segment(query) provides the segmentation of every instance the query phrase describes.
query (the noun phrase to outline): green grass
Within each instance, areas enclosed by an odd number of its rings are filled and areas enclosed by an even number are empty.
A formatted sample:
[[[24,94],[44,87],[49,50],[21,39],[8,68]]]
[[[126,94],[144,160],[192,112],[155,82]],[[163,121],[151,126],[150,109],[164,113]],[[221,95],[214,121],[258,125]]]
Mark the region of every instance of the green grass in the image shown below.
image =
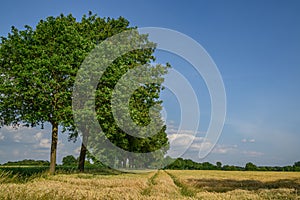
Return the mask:
[[[169,172],[166,171],[166,172],[172,179],[175,185],[180,188],[180,191],[183,196],[194,197],[195,195],[195,191],[190,188],[190,187],[186,185],[182,182],[181,182],[179,178]]]
[[[49,168],[49,166],[0,166],[0,184],[3,183],[25,183],[36,178],[37,177],[39,177],[47,175]],[[104,168],[90,167],[86,167],[85,169],[85,173],[92,175],[90,176],[99,175],[114,175],[122,173],[120,172],[112,169]],[[76,166],[57,166],[56,169],[56,174],[74,174],[79,173]],[[83,177],[87,178],[86,176]]]
[[[158,176],[159,172],[158,170],[154,175],[149,178],[147,183],[148,185],[148,187],[147,188],[143,190],[141,194],[144,195],[148,195],[148,197],[151,193],[151,192],[153,185],[156,185],[157,184],[155,180]]]

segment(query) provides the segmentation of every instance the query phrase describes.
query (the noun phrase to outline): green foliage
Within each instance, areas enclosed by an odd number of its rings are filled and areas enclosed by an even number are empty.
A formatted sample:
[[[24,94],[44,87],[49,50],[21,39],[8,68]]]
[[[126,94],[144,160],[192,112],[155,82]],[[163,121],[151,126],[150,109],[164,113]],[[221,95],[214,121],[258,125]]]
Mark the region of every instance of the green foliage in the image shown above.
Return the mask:
[[[85,50],[87,43],[76,29],[77,22],[71,15],[67,16],[62,15],[56,18],[52,17],[48,17],[45,21],[41,20],[33,31],[32,27],[26,26],[26,30],[22,31],[12,28],[12,33],[9,34],[7,38],[2,38],[0,51],[1,61],[0,65],[2,74],[1,97],[1,102],[5,103],[5,108],[1,107],[1,116],[5,124],[18,124],[22,122],[29,126],[41,125],[45,122],[56,123],[60,125],[68,125],[72,118],[71,105],[71,90],[76,72],[84,57],[86,50]]]
[[[194,197],[196,194],[196,192],[189,187],[181,181],[180,180],[180,179],[173,174],[166,171],[165,171],[172,179],[175,185],[180,188],[180,191],[183,196],[192,197]]]
[[[93,139],[88,142],[89,149],[93,150],[93,154],[107,165],[121,167],[141,168],[160,165],[159,161],[162,161],[163,156],[168,148],[168,141],[166,133],[166,127],[163,123],[160,114],[162,102],[159,99],[159,95],[162,88],[163,77],[167,72],[169,65],[150,65],[150,61],[154,61],[153,53],[156,46],[147,40],[147,36],[143,35],[139,35],[137,31],[130,31],[131,35],[126,35],[129,39],[128,43],[122,44],[117,48],[128,50],[112,62],[109,62],[111,56],[119,53],[117,49],[111,48],[96,47],[101,54],[91,55],[91,59],[87,58],[84,63],[87,65],[102,76],[97,86],[95,97],[95,109],[97,113],[97,119],[101,127],[101,133],[97,128],[85,126],[93,119],[85,119],[86,115],[91,116],[91,110],[89,106],[85,109],[79,109],[78,114],[82,124],[81,130],[83,134],[88,133]],[[151,80],[158,80],[157,82],[151,83],[144,83],[140,80],[144,73],[151,73]],[[115,151],[106,141],[107,137],[111,143],[125,151]],[[148,153],[156,151],[146,158],[131,153]],[[94,104],[87,99],[79,108],[85,107],[85,105]],[[107,63],[108,67],[104,69],[97,67],[97,63],[104,65]],[[142,127],[147,127],[140,132],[134,128],[137,126]],[[134,77],[122,78],[133,72],[136,73]],[[138,82],[138,86],[133,92],[129,90]],[[133,126],[127,121],[132,119],[135,126]],[[86,88],[90,85],[83,87],[80,83],[77,88]],[[101,57],[100,61],[93,59],[94,57]],[[137,134],[137,131],[141,137],[134,136],[131,134]],[[88,79],[83,74],[82,80]],[[118,106],[114,107],[111,102],[114,102]],[[117,116],[120,121],[115,121]],[[156,160],[154,165],[152,160]],[[129,51],[131,48],[136,50]],[[134,49],[138,47],[141,49]]]
[[[202,163],[198,163],[193,161],[189,159],[177,158],[177,159],[167,162],[172,164],[170,164],[163,169],[167,169],[186,170],[214,170],[235,171],[300,171],[300,167],[296,166],[297,165],[291,166],[282,166],[284,167],[276,166],[257,166],[253,163],[249,162],[243,167],[231,165],[224,165],[222,168],[222,163],[217,161],[216,165],[206,162]]]
[[[217,168],[218,167],[208,162],[200,163],[195,162],[189,159],[186,160],[181,158],[178,158],[172,163],[166,167],[164,168],[167,169],[182,169],[189,170],[193,169],[202,170],[216,170]]]
[[[118,19],[110,19],[100,18],[95,15],[84,16],[79,23],[72,15],[65,16],[61,15],[57,17],[49,17],[45,20],[41,20],[34,29],[27,25],[25,26],[25,30],[18,30],[13,27],[7,38],[1,37],[0,60],[1,77],[0,98],[1,105],[0,110],[1,121],[2,125],[8,125],[12,124],[17,125],[22,122],[29,126],[41,125],[45,122],[56,123],[70,131],[74,130],[72,118],[71,97],[72,89],[77,71],[87,54],[94,48],[95,44],[100,42],[112,35],[127,29],[128,21],[121,17]]]
[[[75,76],[79,67],[85,56],[92,46],[88,39],[84,38],[80,30],[79,22],[71,15],[66,16],[61,15],[58,17],[49,17],[45,20],[41,20],[34,29],[26,25],[24,30],[18,30],[13,27],[7,38],[1,37],[0,60],[0,69],[1,73],[0,80],[1,84],[0,89],[0,119],[1,125],[13,125],[17,126],[21,124],[34,127],[39,125],[43,126],[46,121],[52,124],[52,138],[50,172],[54,174],[56,159],[56,155],[58,126],[62,126],[65,129],[74,130],[72,126],[73,122],[71,103],[71,94]]]
[[[59,126],[70,134],[70,139],[76,139],[78,134],[74,125],[72,109],[72,91],[76,75],[80,66],[90,51],[97,45],[109,37],[126,30],[133,29],[127,20],[122,17],[115,19],[98,17],[90,12],[88,16],[84,15],[79,22],[71,15],[66,16],[50,17],[40,21],[35,28],[26,25],[24,30],[18,30],[14,26],[8,36],[1,38],[0,53],[0,126],[10,125],[42,126],[47,122],[52,124],[52,138],[50,166],[50,172],[54,173],[56,158],[56,152]],[[102,106],[97,106],[98,119],[108,138],[120,147],[132,151],[148,151],[157,148],[158,144],[168,144],[164,127],[156,137],[142,142],[121,132],[113,121],[108,101],[110,98],[112,89],[116,82],[128,69],[149,63],[154,60],[153,54],[155,45],[150,48],[131,52],[116,60],[100,81],[97,94],[97,102]],[[160,84],[150,84],[140,88],[131,99],[130,104],[133,109],[132,116],[135,121],[143,125],[149,123],[147,116],[148,108],[155,104],[159,105],[158,97],[161,89]],[[166,66],[156,66],[158,78],[166,73]],[[141,37],[141,43],[147,41],[147,35]]]
[[[300,161],[294,163],[294,167],[300,167]]]
[[[240,171],[245,169],[242,167],[240,167],[232,165],[224,165],[222,168],[222,170],[227,171]]]
[[[296,162],[295,162],[293,166],[293,170],[296,171],[300,171],[300,161]]]
[[[72,155],[68,155],[68,156],[63,157],[62,161],[62,165],[65,166],[72,166],[77,165],[77,161],[78,162],[76,158]]]
[[[39,160],[27,159],[25,159],[21,161],[14,161],[16,162],[8,161],[8,162],[3,164],[3,166],[49,166],[49,161]]]
[[[256,171],[257,170],[257,166],[250,162],[248,162],[247,164],[246,162],[245,169],[247,171]]]
[[[221,169],[222,167],[222,163],[220,162],[216,162],[217,169]]]
[[[34,178],[43,174],[47,171],[49,167],[47,166],[0,166],[0,183],[8,182],[11,183],[11,182],[16,183],[21,183],[26,182],[33,179]]]

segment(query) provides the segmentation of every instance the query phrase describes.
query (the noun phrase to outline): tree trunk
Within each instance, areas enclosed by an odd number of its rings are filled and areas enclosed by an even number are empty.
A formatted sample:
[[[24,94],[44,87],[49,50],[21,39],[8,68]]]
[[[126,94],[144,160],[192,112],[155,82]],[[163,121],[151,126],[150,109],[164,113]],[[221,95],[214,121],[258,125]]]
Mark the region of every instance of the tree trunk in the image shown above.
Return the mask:
[[[86,155],[86,150],[87,150],[85,145],[82,141],[81,147],[80,154],[79,158],[78,169],[80,172],[84,172],[84,167]]]
[[[88,133],[84,133],[86,134],[83,134],[83,140],[81,146],[80,154],[79,158],[78,169],[80,172],[84,172],[85,161],[86,157],[87,148],[86,147],[88,140]]]
[[[117,167],[122,168],[123,168],[123,164],[121,159],[119,157],[118,163],[119,161],[119,166]]]
[[[50,175],[54,175],[55,171],[56,163],[56,155],[57,149],[58,133],[58,124],[56,123],[52,123],[52,139],[51,144],[50,161],[50,166],[49,173]]]

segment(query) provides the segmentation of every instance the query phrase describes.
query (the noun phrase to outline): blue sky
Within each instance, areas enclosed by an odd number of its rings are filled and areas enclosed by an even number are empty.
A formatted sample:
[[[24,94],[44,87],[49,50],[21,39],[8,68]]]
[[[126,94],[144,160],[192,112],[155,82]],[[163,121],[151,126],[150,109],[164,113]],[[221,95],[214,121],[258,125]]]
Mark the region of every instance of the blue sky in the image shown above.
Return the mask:
[[[227,96],[227,115],[223,131],[219,140],[213,151],[203,160],[197,160],[197,144],[193,144],[185,156],[201,162],[206,161],[213,162],[220,161],[225,164],[244,165],[248,160],[259,165],[288,165],[300,160],[300,131],[299,127],[300,121],[300,11],[300,2],[291,0],[287,1],[232,0],[224,1],[219,0],[191,1],[143,1],[139,0],[123,1],[102,1],[36,0],[18,1],[1,1],[0,36],[6,36],[12,25],[21,28],[26,24],[33,26],[48,16],[56,16],[62,13],[67,14],[71,13],[79,19],[90,10],[102,17],[106,16],[115,17],[123,16],[129,20],[132,26],[144,27],[148,26],[170,28],[188,35],[202,45],[210,55],[218,67],[223,79]],[[0,129],[0,164],[9,160],[17,160],[25,158],[48,159],[50,134],[46,130],[32,129],[13,130],[8,127]],[[158,62],[170,62],[174,68],[182,72],[191,81],[192,87],[199,88],[201,119],[198,137],[199,142],[206,129],[210,118],[209,110],[210,102],[204,83],[193,79],[193,71],[189,68],[189,64],[177,57],[158,51]],[[178,112],[174,109],[178,106],[172,98],[168,98],[167,90],[162,97],[165,101],[170,130],[178,125]],[[65,136],[61,135],[59,147],[58,162],[64,156],[76,152],[80,143],[68,143]]]

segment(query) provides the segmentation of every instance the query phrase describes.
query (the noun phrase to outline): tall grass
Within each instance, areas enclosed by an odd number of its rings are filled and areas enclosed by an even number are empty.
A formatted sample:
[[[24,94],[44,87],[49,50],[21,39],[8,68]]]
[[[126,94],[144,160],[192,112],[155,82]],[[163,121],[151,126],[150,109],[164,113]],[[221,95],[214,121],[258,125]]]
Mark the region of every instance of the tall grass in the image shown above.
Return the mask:
[[[25,183],[30,181],[36,178],[44,177],[47,176],[47,173],[43,171],[43,172],[32,173],[30,174],[19,173],[15,171],[1,170],[0,171],[0,184],[10,183],[14,183],[16,184],[21,183]]]
[[[0,169],[0,184],[4,183],[15,182],[19,179],[19,176],[16,174],[14,174],[10,171],[1,171]]]

